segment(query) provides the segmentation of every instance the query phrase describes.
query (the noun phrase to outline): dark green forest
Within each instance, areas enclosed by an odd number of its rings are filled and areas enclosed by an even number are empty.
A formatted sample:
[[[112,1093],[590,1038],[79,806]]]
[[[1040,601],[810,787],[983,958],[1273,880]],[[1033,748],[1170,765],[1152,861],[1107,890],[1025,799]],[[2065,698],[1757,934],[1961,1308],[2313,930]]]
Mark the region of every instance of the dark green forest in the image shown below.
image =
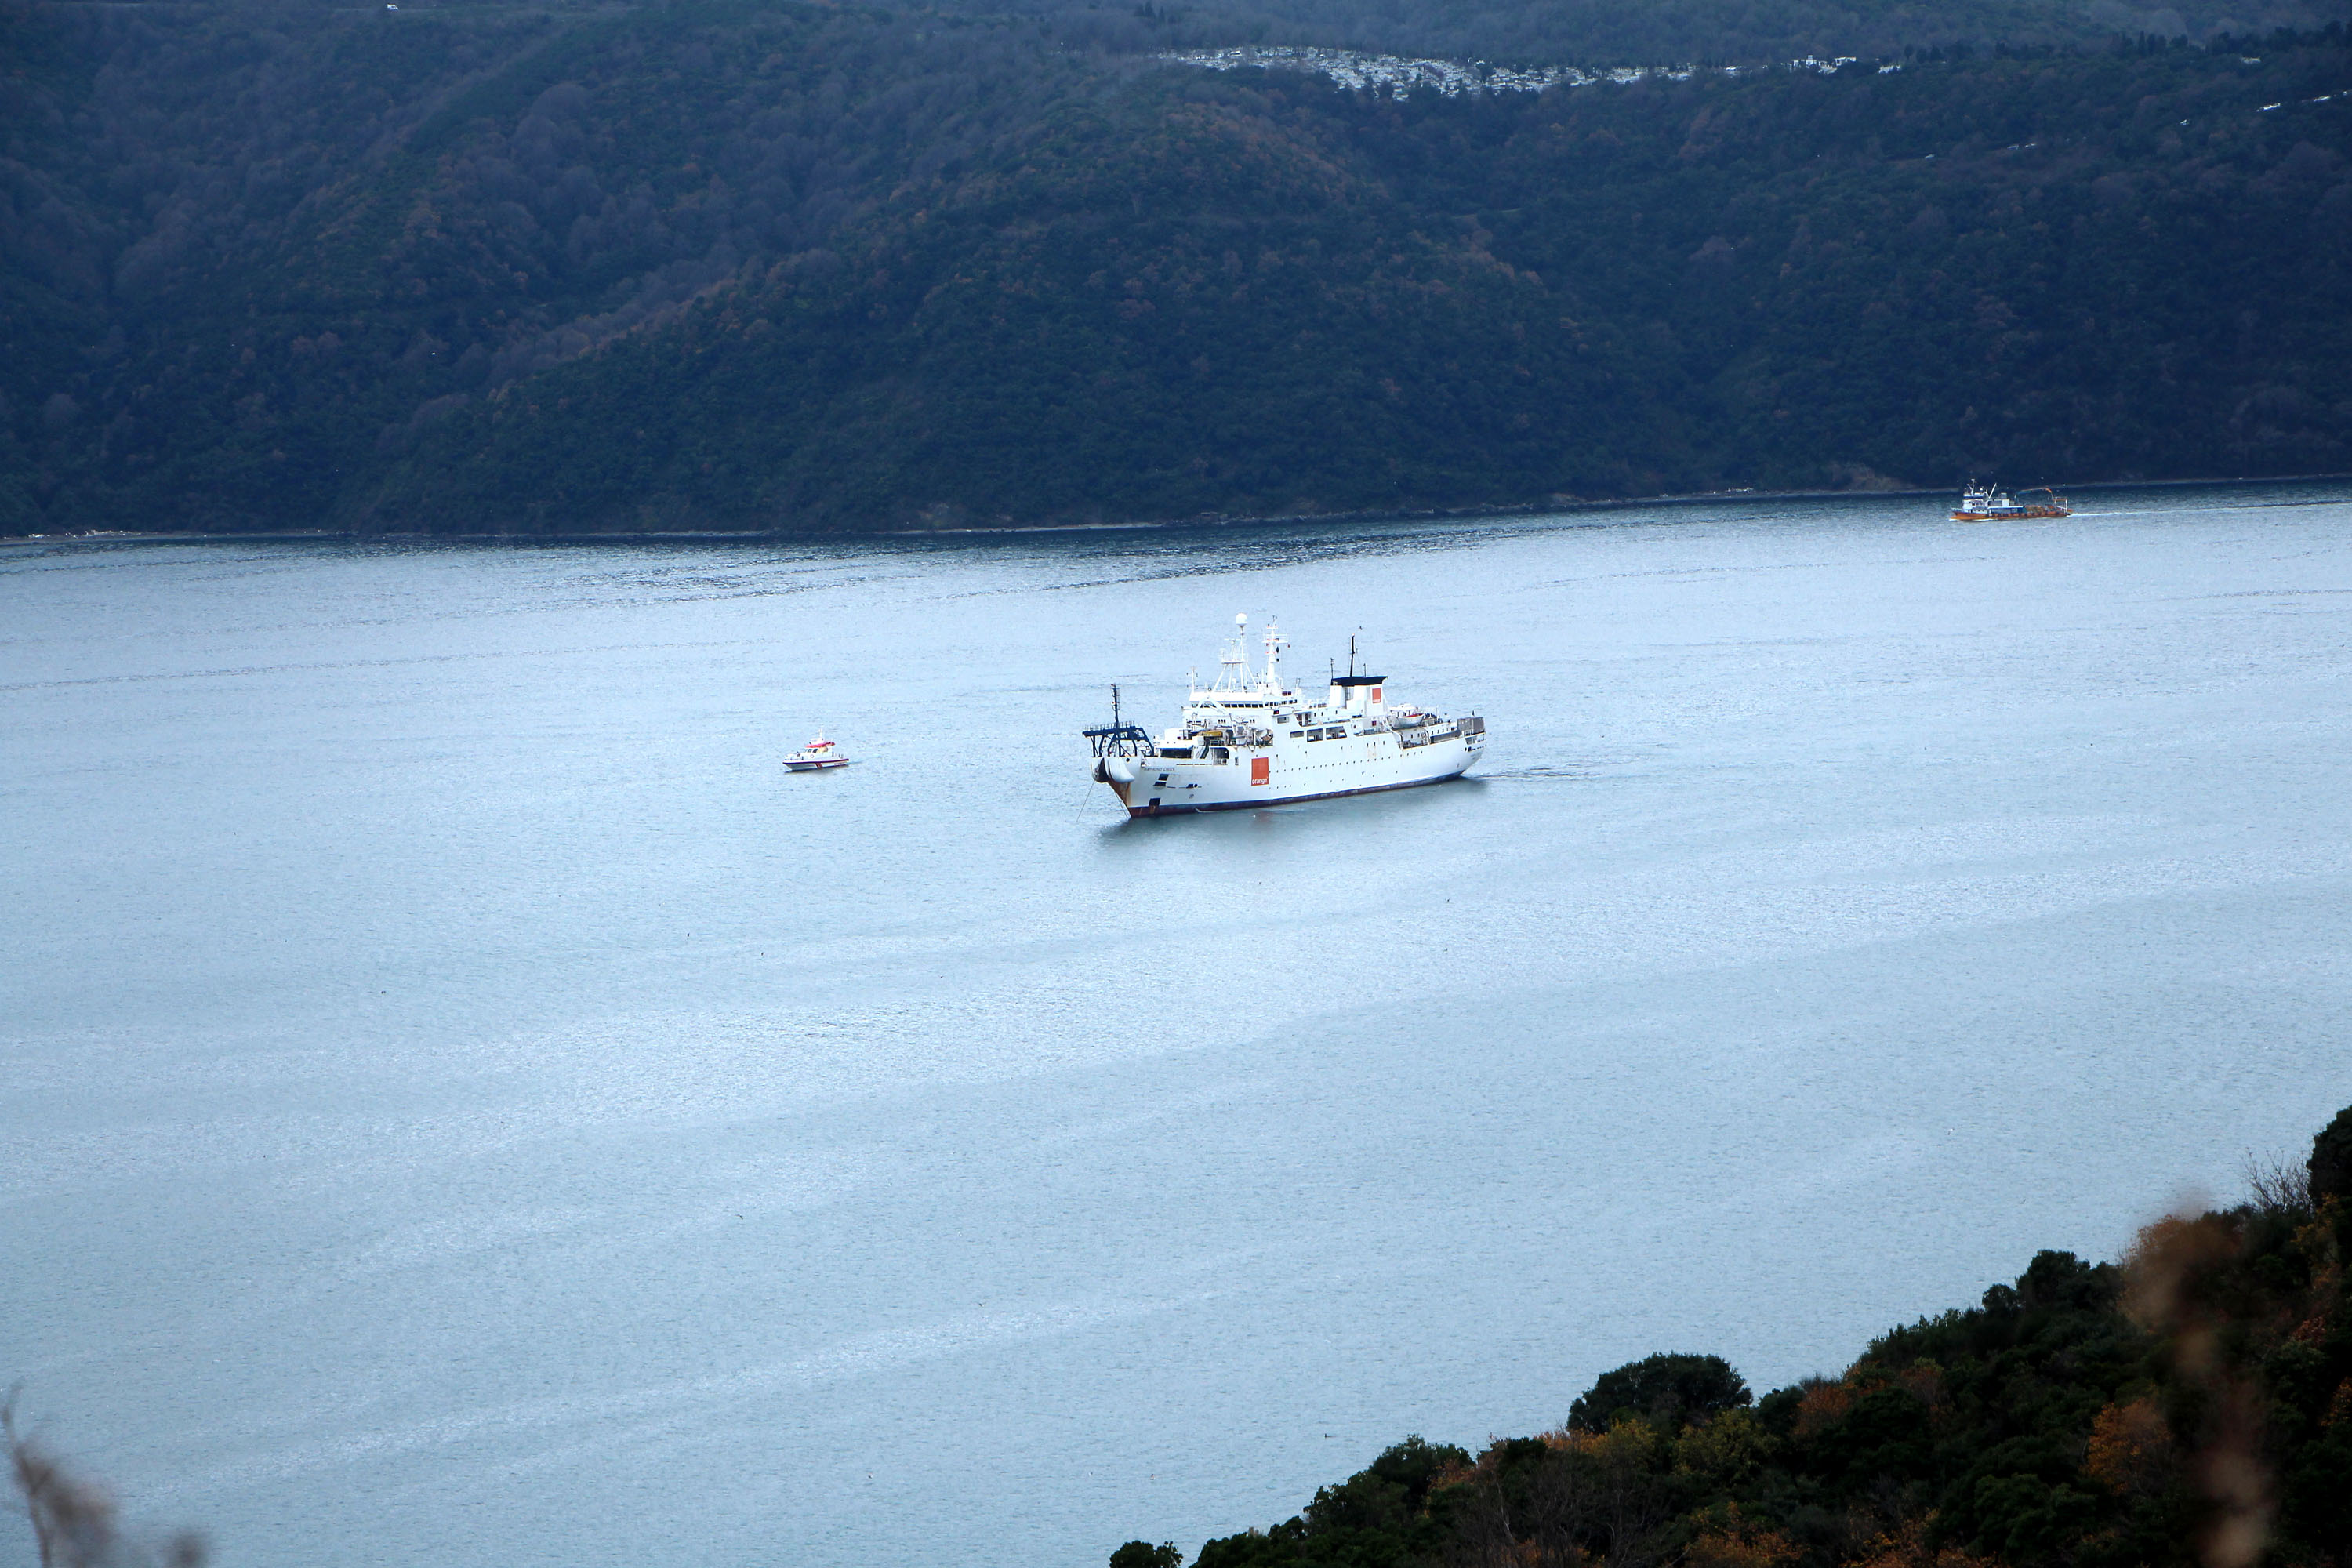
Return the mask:
[[[2324,8],[1979,0],[1948,5],[1672,0],[1646,9],[1322,0],[909,9],[714,0],[644,6],[415,3],[394,12],[260,0],[111,5],[0,1],[0,533],[121,529],[565,533],[705,528],[809,531],[1520,505],[1741,487],[1863,489],[2352,470],[2352,47]],[[1295,41],[1529,64],[1696,64],[1695,70],[1537,92],[1351,91],[1315,74],[1162,64],[1161,49]],[[1801,55],[1859,57],[1833,72],[1786,64]]]
[[[2120,1266],[2042,1251],[2013,1284],[1991,1287],[1979,1306],[1927,1319],[1882,1336],[1839,1378],[1814,1378],[1756,1397],[1733,1368],[1713,1355],[1660,1353],[1606,1373],[1571,1405],[1560,1428],[1468,1451],[1412,1436],[1348,1479],[1321,1489],[1295,1519],[1204,1543],[1193,1568],[2339,1568],[2352,1562],[2352,1307],[2344,1265],[2352,1249],[2352,1108],[2317,1135],[2308,1164],[2259,1172],[2249,1200],[2230,1210],[2169,1218],[2147,1228]],[[1111,1558],[1112,1568],[1178,1568],[1180,1549],[1134,1541]]]

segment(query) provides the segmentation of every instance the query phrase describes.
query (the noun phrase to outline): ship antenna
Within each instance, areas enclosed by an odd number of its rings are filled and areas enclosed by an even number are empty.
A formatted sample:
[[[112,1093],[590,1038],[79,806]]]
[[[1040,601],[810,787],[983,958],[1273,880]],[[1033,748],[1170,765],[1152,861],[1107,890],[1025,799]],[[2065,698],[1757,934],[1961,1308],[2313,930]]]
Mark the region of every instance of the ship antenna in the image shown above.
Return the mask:
[[[1349,677],[1354,678],[1357,656],[1357,637],[1351,635],[1349,646],[1350,651],[1350,665]]]
[[[1113,710],[1113,729],[1120,728],[1119,700],[1119,692],[1118,685],[1112,684],[1111,689]]]

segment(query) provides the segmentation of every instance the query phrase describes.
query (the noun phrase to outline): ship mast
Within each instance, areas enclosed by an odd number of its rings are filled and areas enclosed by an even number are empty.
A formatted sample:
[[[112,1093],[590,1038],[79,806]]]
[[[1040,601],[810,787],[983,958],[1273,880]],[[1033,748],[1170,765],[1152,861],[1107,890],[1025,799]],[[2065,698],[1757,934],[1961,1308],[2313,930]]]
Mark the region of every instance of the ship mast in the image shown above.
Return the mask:
[[[1247,660],[1246,647],[1247,614],[1240,613],[1234,616],[1235,635],[1222,655],[1220,673],[1214,690],[1246,692],[1255,681]]]

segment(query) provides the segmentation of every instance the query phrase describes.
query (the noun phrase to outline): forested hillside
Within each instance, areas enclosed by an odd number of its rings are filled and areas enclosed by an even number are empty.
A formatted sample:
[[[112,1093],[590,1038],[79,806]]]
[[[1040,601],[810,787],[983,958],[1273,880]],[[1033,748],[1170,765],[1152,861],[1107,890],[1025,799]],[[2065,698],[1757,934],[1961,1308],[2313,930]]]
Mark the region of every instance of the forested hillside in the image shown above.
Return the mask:
[[[2308,7],[2137,11],[2000,0],[1939,8],[1682,0],[1647,9],[1381,6],[1342,0],[907,11],[696,0],[656,7],[79,6],[11,1],[0,87],[0,531],[130,527],[570,531],[682,527],[818,529],[1499,504],[1698,489],[2289,473],[2351,468],[2352,49]],[[1749,62],[1542,92],[1350,92],[1317,75],[1167,65],[1159,51],[1255,39],[1568,63]],[[1797,50],[1866,57],[1832,73],[1778,66]],[[2250,42],[2250,21],[2306,27]]]
[[[2151,1226],[2121,1267],[2044,1251],[2012,1285],[1994,1285],[1979,1303],[1888,1332],[1837,1378],[1811,1378],[1758,1398],[1718,1357],[1659,1354],[1605,1373],[1552,1432],[1492,1442],[1479,1454],[1410,1437],[1349,1479],[1323,1488],[1295,1519],[1204,1543],[1194,1568],[2343,1568],[2352,1554],[2352,1310],[2344,1268],[2352,1242],[2352,1108],[2318,1134],[2307,1167],[2273,1169],[2239,1207]],[[1180,1549],[1136,1541],[1111,1558],[1112,1568],[1178,1568]]]

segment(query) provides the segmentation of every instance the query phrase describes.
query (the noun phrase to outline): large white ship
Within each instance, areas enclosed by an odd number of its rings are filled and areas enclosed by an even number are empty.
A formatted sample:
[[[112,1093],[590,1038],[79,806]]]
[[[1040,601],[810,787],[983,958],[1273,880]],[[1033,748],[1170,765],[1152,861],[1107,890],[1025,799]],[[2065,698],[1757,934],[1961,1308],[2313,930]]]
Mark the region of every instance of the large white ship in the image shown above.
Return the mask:
[[[1156,736],[1118,719],[1116,688],[1112,724],[1083,732],[1094,747],[1094,778],[1110,787],[1133,817],[1234,809],[1411,787],[1459,776],[1478,760],[1487,741],[1483,718],[1451,719],[1387,700],[1383,676],[1355,673],[1333,677],[1318,700],[1285,683],[1279,662],[1285,641],[1271,623],[1264,633],[1264,667],[1254,671],[1247,656],[1247,616],[1238,616],[1214,685],[1202,689],[1194,679],[1179,722]]]

